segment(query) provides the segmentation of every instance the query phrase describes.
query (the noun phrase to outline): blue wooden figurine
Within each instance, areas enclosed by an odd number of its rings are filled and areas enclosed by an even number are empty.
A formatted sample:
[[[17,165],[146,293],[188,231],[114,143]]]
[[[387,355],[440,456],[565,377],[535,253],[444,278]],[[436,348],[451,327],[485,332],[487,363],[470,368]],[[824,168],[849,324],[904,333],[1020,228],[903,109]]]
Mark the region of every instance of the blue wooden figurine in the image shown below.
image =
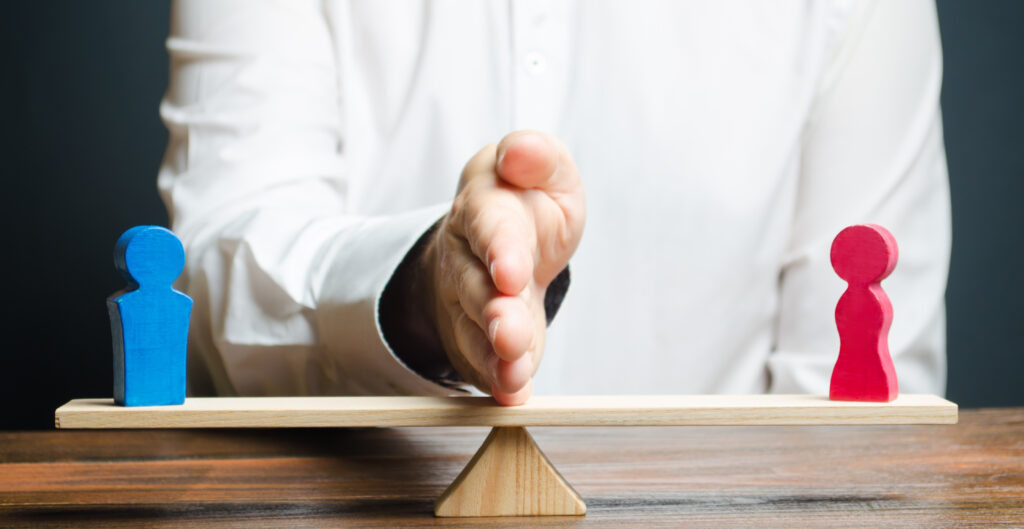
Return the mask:
[[[188,326],[192,303],[188,296],[172,288],[172,284],[184,268],[185,257],[182,244],[170,230],[157,226],[136,226],[123,233],[116,243],[114,254],[115,267],[130,284],[127,289],[117,292],[107,299],[113,338],[114,366],[114,398],[118,404],[126,406],[167,405],[182,404],[185,398],[186,380],[186,353]]]

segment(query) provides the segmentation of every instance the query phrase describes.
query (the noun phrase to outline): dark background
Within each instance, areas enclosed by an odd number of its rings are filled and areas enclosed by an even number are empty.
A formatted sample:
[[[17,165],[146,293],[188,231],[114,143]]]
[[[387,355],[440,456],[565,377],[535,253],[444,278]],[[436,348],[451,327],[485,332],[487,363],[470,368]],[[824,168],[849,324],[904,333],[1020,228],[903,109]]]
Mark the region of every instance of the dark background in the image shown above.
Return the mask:
[[[155,189],[155,179],[167,136],[158,116],[158,105],[167,82],[167,59],[163,44],[169,27],[167,1],[5,2],[0,9],[0,167],[3,189],[2,270],[7,301],[3,306],[0,381],[0,429],[52,428],[52,410],[70,398],[111,395],[110,330],[103,299],[124,285],[111,264],[112,245],[119,233],[136,224],[167,224],[166,214]],[[948,294],[949,374],[948,397],[964,407],[1024,405],[1024,325],[1024,288],[1017,275],[1024,266],[1024,208],[1024,58],[1024,2],[1009,0],[975,2],[944,0],[938,2],[946,66],[942,100],[954,214],[954,245]]]

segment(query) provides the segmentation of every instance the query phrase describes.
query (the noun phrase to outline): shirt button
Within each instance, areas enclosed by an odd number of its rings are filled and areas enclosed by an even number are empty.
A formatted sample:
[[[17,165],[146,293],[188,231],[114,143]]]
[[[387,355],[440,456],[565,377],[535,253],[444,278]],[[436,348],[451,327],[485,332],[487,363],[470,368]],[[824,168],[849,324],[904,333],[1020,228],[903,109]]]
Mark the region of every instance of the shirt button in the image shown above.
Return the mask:
[[[525,67],[528,72],[533,75],[540,75],[546,70],[547,64],[545,56],[538,52],[530,52],[525,55]]]

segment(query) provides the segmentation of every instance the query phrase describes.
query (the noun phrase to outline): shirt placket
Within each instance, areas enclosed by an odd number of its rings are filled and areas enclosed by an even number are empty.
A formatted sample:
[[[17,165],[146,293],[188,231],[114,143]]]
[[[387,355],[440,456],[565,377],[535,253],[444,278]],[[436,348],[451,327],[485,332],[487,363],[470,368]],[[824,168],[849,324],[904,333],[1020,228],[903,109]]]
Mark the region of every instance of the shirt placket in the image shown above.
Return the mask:
[[[510,0],[513,97],[513,129],[531,128],[554,133],[557,128],[569,70],[568,53],[572,37],[570,33],[569,7],[567,2],[543,0]]]

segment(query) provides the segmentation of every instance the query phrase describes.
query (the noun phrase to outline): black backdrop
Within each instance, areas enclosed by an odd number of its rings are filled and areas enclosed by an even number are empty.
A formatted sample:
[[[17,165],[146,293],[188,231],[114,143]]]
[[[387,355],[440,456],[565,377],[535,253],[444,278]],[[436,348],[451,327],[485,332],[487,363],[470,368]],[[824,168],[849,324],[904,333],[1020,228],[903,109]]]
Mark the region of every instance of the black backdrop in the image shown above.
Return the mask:
[[[71,397],[111,395],[110,333],[103,299],[124,284],[111,266],[112,243],[123,230],[137,224],[166,224],[166,214],[155,190],[155,178],[167,137],[158,117],[158,105],[168,77],[164,40],[168,27],[167,1],[42,1],[4,2],[0,10],[0,164],[3,188],[1,265],[5,296],[0,347],[0,429],[51,428],[53,408]],[[946,60],[945,86],[942,99],[954,211],[954,248],[948,292],[949,346],[949,397],[966,407],[1024,405],[1024,357],[1022,324],[1024,291],[1016,276],[1024,263],[1022,244],[1024,171],[1024,2],[1009,0],[974,2],[943,0],[938,3]]]

